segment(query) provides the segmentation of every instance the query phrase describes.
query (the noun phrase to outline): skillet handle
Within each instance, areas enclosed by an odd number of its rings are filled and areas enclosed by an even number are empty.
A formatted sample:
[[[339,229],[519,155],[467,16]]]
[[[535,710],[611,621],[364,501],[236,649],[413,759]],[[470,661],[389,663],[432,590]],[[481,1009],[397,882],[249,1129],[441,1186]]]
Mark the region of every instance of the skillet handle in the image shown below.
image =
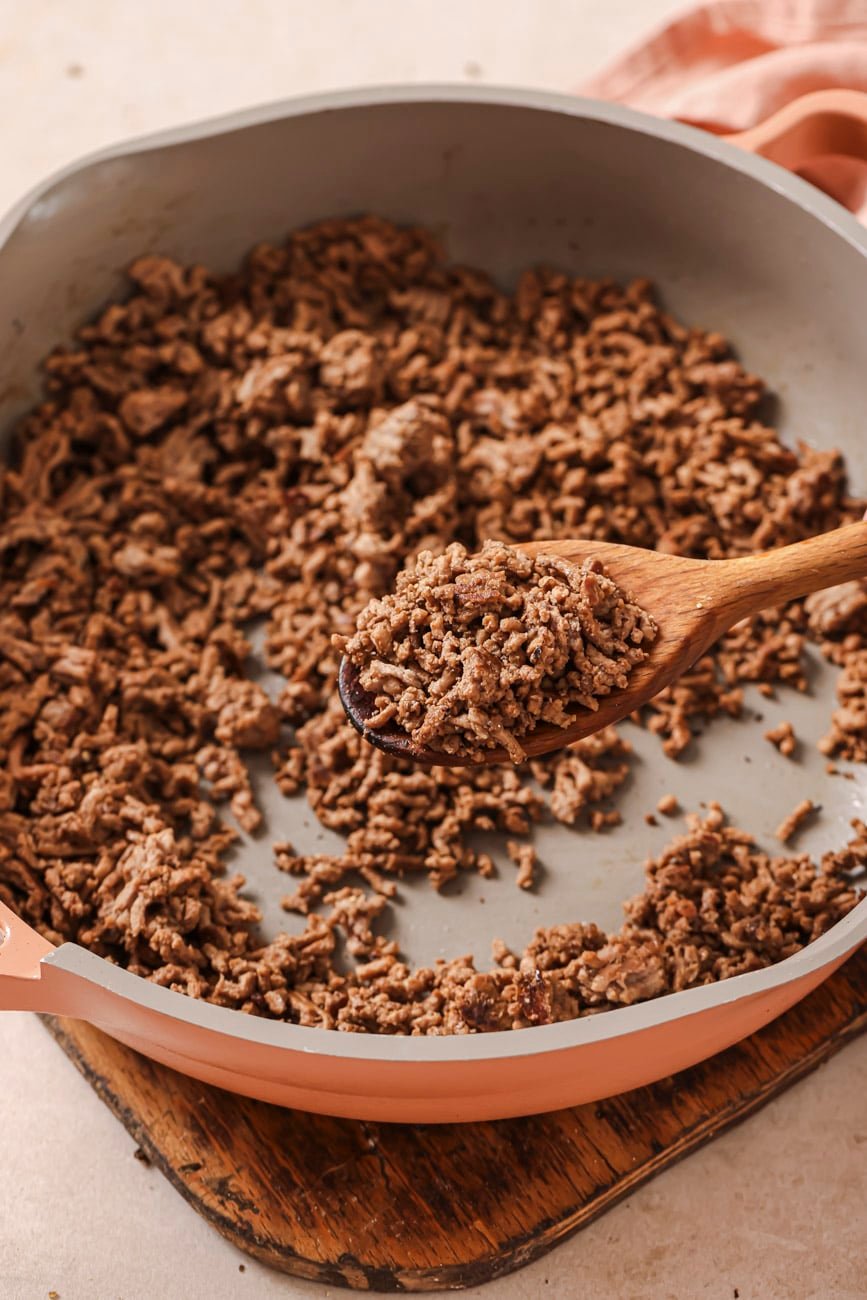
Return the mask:
[[[0,1010],[49,1010],[49,993],[43,976],[42,959],[55,951],[53,946],[4,904],[0,902]]]
[[[867,93],[844,89],[826,89],[807,94],[793,101],[755,127],[722,137],[729,142],[766,158],[794,171],[818,155],[845,155],[867,162]]]

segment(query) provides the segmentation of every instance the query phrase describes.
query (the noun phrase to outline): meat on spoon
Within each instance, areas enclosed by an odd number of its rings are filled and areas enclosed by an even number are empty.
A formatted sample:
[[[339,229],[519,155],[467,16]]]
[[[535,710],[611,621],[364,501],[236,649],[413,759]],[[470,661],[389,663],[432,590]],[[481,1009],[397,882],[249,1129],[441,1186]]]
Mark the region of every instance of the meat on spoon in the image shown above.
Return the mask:
[[[369,742],[384,750],[431,766],[515,762],[563,747],[634,712],[682,674],[730,627],[753,612],[839,583],[867,576],[867,522],[862,521],[784,548],[730,560],[698,560],[616,544],[581,540],[529,543],[517,549],[490,542],[476,558],[453,546],[442,557],[420,556],[418,570],[401,575],[395,594],[371,603],[361,615],[355,636],[335,639],[342,652],[338,689],[348,717]]]

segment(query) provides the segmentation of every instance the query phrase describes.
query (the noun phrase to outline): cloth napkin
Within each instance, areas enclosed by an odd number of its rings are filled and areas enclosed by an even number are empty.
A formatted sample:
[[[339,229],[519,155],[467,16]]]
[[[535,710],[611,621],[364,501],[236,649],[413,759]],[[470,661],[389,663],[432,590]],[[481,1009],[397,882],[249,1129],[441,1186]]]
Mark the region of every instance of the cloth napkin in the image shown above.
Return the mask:
[[[583,94],[623,103],[721,134],[755,126],[795,98],[827,87],[867,90],[867,0],[716,0],[685,12],[579,88]],[[797,172],[820,187],[867,222],[867,157],[824,153],[802,161]]]

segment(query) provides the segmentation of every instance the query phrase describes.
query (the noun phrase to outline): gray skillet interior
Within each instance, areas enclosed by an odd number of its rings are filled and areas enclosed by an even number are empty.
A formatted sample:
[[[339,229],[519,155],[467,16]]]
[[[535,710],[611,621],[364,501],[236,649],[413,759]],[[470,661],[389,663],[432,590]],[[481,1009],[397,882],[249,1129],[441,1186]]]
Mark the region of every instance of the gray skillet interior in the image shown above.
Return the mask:
[[[542,261],[580,275],[651,276],[668,307],[685,321],[718,329],[733,339],[745,364],[767,380],[779,398],[777,416],[786,437],[844,450],[855,490],[867,491],[864,384],[867,361],[867,241],[852,219],[800,181],[696,132],[595,103],[526,92],[417,88],[319,97],[175,132],[72,168],[10,214],[0,260],[3,348],[0,357],[0,424],[5,434],[38,392],[37,360],[122,287],[120,269],[142,251],[158,251],[229,270],[252,244],[324,216],[371,211],[438,229],[451,258],[486,268],[505,286],[525,267]],[[798,848],[818,852],[844,843],[852,816],[865,815],[865,781],[828,777],[814,743],[827,730],[836,673],[811,653],[811,694],[768,701],[749,690],[747,718],[715,721],[680,764],[667,761],[654,737],[627,726],[636,753],[632,779],[618,801],[625,823],[601,836],[547,822],[533,833],[544,870],[533,894],[519,893],[500,838],[485,837],[501,868],[494,881],[468,875],[439,897],[423,878],[404,882],[387,923],[414,962],[473,951],[484,966],[495,935],[520,948],[537,925],[581,919],[617,926],[623,899],[642,887],[642,863],[680,828],[676,821],[648,827],[643,816],[670,790],[691,810],[713,798],[772,851],[774,826],[805,795],[822,804],[822,817],[798,840]],[[303,800],[280,797],[265,761],[256,766],[256,785],[268,819],[264,833],[241,844],[234,860],[265,909],[267,931],[300,924],[278,908],[291,883],[272,867],[271,839],[290,839],[299,851],[327,851],[342,841],[319,825]],[[780,757],[761,734],[786,717],[806,743],[796,764]]]

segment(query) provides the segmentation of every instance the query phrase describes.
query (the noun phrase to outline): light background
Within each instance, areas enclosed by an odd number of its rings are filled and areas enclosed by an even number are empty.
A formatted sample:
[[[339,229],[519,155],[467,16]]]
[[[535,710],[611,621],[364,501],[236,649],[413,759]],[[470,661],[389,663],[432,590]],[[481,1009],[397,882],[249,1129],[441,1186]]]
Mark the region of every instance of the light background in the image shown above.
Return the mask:
[[[0,210],[54,168],[121,138],[292,94],[367,83],[430,80],[475,81],[570,90],[633,40],[682,7],[668,0],[249,0],[0,0]],[[651,1183],[548,1257],[518,1274],[466,1295],[492,1300],[585,1296],[600,1300],[794,1300],[867,1297],[867,1037],[862,1039],[757,1116]],[[64,1300],[316,1300],[346,1294],[272,1273],[229,1247],[191,1211],[158,1173],[133,1159],[133,1143],[31,1016],[6,1014],[0,1020],[0,1295],[3,1300],[44,1300],[52,1289]]]

